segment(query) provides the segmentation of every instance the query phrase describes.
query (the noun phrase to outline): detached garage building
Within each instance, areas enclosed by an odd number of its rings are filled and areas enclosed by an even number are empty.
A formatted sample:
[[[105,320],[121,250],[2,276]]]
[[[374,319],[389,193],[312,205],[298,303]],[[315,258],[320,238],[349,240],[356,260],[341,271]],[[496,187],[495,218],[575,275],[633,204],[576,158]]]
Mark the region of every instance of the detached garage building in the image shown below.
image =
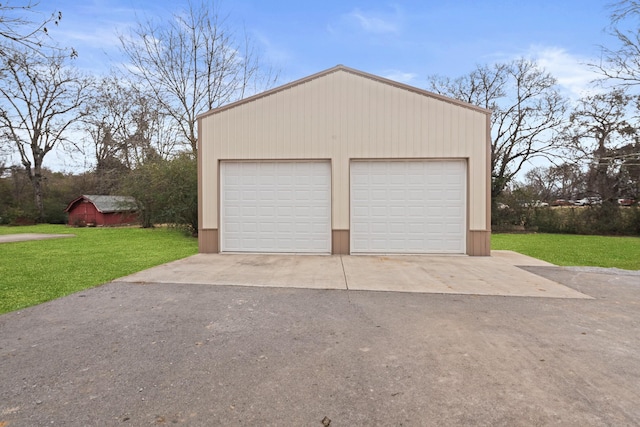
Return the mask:
[[[367,254],[424,253],[490,255],[490,111],[343,66],[338,66],[328,70],[206,113],[199,117],[199,250],[206,253],[229,252]]]

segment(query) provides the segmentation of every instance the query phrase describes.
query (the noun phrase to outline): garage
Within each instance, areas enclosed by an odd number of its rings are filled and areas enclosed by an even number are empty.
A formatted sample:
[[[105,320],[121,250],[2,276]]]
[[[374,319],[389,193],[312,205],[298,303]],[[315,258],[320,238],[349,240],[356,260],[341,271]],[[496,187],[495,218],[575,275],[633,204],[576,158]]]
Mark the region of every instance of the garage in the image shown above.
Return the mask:
[[[235,162],[226,161],[221,163],[221,252],[307,253],[330,253],[331,247],[331,188],[330,163],[326,161],[281,161]]]
[[[464,254],[474,256],[490,256],[491,218],[490,214],[491,158],[490,111],[482,108],[375,75],[340,65],[203,113],[198,118],[198,202],[199,214],[198,243],[200,253],[229,253],[398,254]]]
[[[402,161],[352,161],[351,169],[351,253],[405,253],[409,254],[430,253],[464,253],[466,248],[465,242],[466,218],[466,162],[459,160],[406,160]]]

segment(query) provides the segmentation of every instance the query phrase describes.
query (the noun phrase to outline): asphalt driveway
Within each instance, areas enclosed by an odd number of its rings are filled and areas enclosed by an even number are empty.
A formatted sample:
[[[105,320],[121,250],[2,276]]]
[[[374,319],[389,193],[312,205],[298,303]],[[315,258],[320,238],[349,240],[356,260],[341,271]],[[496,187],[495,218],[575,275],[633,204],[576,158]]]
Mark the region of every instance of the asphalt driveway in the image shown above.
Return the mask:
[[[640,275],[576,270],[550,266],[530,266],[526,271],[593,298],[550,298],[404,292],[384,292],[117,281],[32,308],[0,316],[0,426],[283,425],[330,426],[377,425],[576,425],[640,425]]]

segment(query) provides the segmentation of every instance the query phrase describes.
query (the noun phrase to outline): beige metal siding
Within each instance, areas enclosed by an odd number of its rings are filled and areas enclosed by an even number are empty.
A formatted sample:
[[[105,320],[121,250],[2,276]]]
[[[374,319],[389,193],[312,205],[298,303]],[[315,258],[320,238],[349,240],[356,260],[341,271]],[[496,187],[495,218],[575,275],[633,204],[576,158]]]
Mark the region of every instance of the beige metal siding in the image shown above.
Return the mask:
[[[218,229],[218,160],[261,159],[332,159],[332,229],[349,229],[349,159],[404,158],[436,158],[467,159],[469,167],[469,211],[468,226],[470,230],[487,230],[487,147],[486,112],[443,100],[438,97],[392,85],[385,82],[341,69],[246,102],[202,116],[200,132],[201,138],[203,209],[201,227],[207,229]]]

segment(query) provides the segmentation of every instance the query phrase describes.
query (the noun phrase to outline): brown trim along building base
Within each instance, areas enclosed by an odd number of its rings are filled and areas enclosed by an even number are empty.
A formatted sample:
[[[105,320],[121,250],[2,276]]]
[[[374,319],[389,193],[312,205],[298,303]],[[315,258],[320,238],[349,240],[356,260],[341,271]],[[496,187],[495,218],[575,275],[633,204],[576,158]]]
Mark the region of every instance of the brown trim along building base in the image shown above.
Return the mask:
[[[474,256],[490,256],[490,243],[491,231],[472,231],[467,232],[467,255]]]
[[[350,252],[350,237],[349,230],[332,230],[332,254],[337,255],[348,255]]]
[[[200,229],[198,233],[199,253],[219,253],[218,238],[218,229]]]

